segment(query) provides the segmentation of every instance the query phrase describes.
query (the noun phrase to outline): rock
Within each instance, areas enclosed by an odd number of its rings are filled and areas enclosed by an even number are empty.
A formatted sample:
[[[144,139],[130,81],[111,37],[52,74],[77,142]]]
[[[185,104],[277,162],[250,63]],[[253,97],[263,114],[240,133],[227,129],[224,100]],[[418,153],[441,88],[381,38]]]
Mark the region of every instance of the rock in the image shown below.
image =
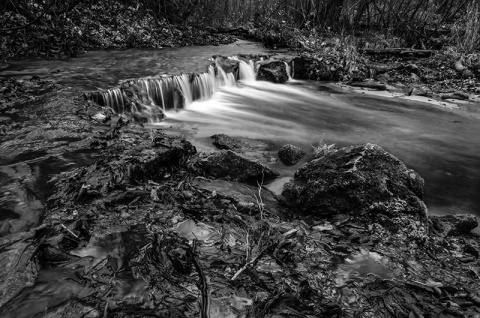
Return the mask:
[[[278,153],[279,158],[286,164],[288,165],[292,165],[296,163],[302,158],[305,156],[306,152],[300,148],[296,146],[289,144],[282,146]]]
[[[317,80],[316,68],[318,68],[320,62],[316,59],[303,57],[297,57],[292,59],[290,63],[291,66],[292,78],[297,79]]]
[[[432,228],[442,236],[451,235],[457,235],[468,234],[472,230],[478,226],[478,222],[475,215],[467,214],[455,214],[457,215],[435,216],[430,216],[429,218],[432,223]]]
[[[409,88],[407,93],[409,97],[410,96],[417,96],[430,97],[434,94],[433,93],[428,87],[424,86],[413,86]]]
[[[288,77],[287,72],[286,63],[281,61],[267,61],[260,64],[257,74],[257,80],[262,80],[271,82],[276,83],[284,83],[288,81]]]
[[[212,143],[214,145],[218,148],[222,150],[230,150],[237,153],[241,153],[245,157],[247,157],[264,163],[268,162],[272,162],[272,158],[276,160],[272,155],[272,150],[273,146],[266,142],[261,140],[243,137],[231,137],[225,134],[217,134],[210,137],[214,140]]]
[[[239,61],[228,57],[219,55],[220,56],[213,56],[213,57],[218,65],[227,73],[231,73],[235,74],[238,73],[239,67]]]
[[[214,140],[212,143],[214,145],[218,148],[222,150],[230,150],[239,153],[243,153],[253,151],[264,151],[271,146],[262,141],[254,139],[242,137],[231,137],[225,134],[217,134],[210,137]]]
[[[407,215],[417,221],[426,222],[427,209],[422,200],[424,181],[417,173],[409,169],[400,161],[377,145],[367,144],[342,148],[334,152],[330,152],[321,157],[306,164],[296,171],[294,179],[285,185],[282,194],[294,209],[302,213],[324,217],[332,217],[338,214],[347,214],[362,217],[369,216],[382,223],[389,223],[394,218]]]
[[[101,123],[103,123],[107,120],[107,116],[100,112],[96,114],[91,118]]]
[[[160,134],[149,136],[147,132],[139,134],[124,132],[120,138],[123,141],[115,141],[111,155],[106,156],[92,165],[77,170],[75,178],[61,178],[56,186],[59,191],[48,199],[66,202],[80,201],[87,202],[106,193],[110,190],[127,185],[132,182],[139,182],[147,180],[162,180],[164,176],[172,167],[176,167],[184,163],[188,157],[196,153],[196,148],[189,142],[185,140]]]
[[[230,150],[236,152],[243,152],[243,148],[240,141],[225,134],[216,134],[210,137],[214,140],[212,143],[213,145],[222,150]]]
[[[278,174],[268,167],[258,162],[249,159],[229,150],[222,150],[224,151],[214,153],[199,162],[204,171],[216,178],[225,178],[229,180],[236,181],[250,182],[266,180],[278,176]]]

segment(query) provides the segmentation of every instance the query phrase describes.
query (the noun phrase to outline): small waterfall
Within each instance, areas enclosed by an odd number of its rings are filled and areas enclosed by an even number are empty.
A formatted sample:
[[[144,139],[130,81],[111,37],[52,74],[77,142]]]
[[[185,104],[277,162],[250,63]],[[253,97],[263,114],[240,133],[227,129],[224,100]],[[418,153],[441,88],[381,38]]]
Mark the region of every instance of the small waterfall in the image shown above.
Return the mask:
[[[288,78],[289,81],[292,81],[291,67],[290,66],[287,62],[284,62],[286,67],[286,71]]]
[[[223,86],[232,87],[236,85],[235,75],[234,77],[233,73],[227,73],[220,67],[218,67],[218,71],[220,76],[220,81],[219,86]]]
[[[247,63],[236,56],[234,56],[230,59],[238,61],[239,65],[239,80],[246,81],[255,81],[256,79],[255,68],[255,64],[253,60],[249,60],[249,61],[248,65]]]
[[[243,81],[255,81],[255,64],[253,60],[246,61],[235,56],[226,58],[216,57],[214,65],[210,65],[206,73],[196,74],[185,74],[170,76],[158,76],[146,78],[127,80],[121,83],[120,88],[114,88],[104,91],[85,93],[86,98],[92,100],[101,105],[110,107],[116,113],[135,113],[148,118],[150,122],[154,122],[169,109],[177,110],[185,107],[197,100],[208,100],[221,87],[236,87],[237,79]]]
[[[215,74],[215,70],[213,66],[209,66],[207,73],[203,73],[198,75],[194,80],[193,85],[193,93],[194,91],[193,100],[206,100],[210,98],[216,90],[218,86],[217,80]]]
[[[291,62],[291,77],[294,78],[295,66],[295,62],[293,59]]]
[[[120,88],[108,89],[110,90],[96,92],[96,94],[92,94],[88,99],[90,99],[100,105],[110,107],[116,113],[123,113],[125,109],[125,104],[126,104],[124,96],[122,91]]]
[[[239,78],[240,80],[249,81],[255,81],[256,77],[254,67],[254,62],[250,60],[248,65],[245,61],[240,61],[239,68]]]

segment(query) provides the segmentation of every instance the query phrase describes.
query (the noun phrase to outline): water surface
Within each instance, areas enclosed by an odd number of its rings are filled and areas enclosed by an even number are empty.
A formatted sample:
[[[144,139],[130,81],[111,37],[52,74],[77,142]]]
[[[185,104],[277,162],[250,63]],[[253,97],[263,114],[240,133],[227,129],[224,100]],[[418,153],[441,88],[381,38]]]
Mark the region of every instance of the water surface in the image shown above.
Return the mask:
[[[378,144],[401,160],[409,167],[417,171],[425,180],[425,201],[432,214],[470,213],[480,215],[480,140],[480,120],[477,113],[445,108],[430,104],[400,99],[349,93],[340,94],[326,90],[322,84],[309,82],[296,82],[292,85],[282,85],[256,81],[242,83],[236,87],[224,87],[216,93],[211,100],[193,103],[183,110],[167,112],[167,117],[159,126],[181,130],[202,150],[211,149],[211,135],[223,133],[233,136],[257,138],[273,141],[279,147],[286,143],[292,143],[312,153],[319,141],[340,146],[368,143]],[[274,167],[282,173],[282,177],[291,177],[298,166],[289,169],[278,162]]]

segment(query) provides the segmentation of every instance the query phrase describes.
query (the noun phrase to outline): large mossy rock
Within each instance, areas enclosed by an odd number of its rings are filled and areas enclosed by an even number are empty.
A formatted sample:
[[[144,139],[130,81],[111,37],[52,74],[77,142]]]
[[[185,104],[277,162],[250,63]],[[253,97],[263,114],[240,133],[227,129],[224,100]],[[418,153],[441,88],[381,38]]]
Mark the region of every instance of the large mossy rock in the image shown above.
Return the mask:
[[[267,166],[257,161],[251,160],[230,150],[224,150],[220,152],[216,152],[201,160],[200,165],[205,172],[210,175],[217,178],[224,178],[232,181],[249,182],[253,182],[257,181],[260,182],[263,180],[271,179],[279,175]]]
[[[262,80],[271,82],[276,83],[284,83],[288,81],[287,66],[285,62],[281,61],[267,61],[261,63],[258,70],[257,75],[257,80]]]
[[[345,214],[363,218],[368,217],[382,223],[387,220],[407,215],[410,220],[421,221],[422,225],[426,222],[427,210],[422,200],[424,180],[417,173],[409,169],[399,160],[376,145],[369,144],[347,147],[327,153],[323,156],[304,165],[295,174],[294,179],[285,185],[282,194],[296,211],[324,218],[332,217],[338,214]]]

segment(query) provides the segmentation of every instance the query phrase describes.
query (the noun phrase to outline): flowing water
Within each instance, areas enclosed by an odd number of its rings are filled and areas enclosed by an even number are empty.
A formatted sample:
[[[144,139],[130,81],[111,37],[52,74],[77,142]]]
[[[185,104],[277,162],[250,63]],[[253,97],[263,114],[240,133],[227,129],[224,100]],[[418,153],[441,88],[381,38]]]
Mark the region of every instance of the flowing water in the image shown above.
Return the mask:
[[[480,215],[480,114],[473,105],[469,111],[442,108],[437,105],[364,94],[341,93],[324,83],[292,80],[284,86],[255,80],[253,62],[241,61],[236,75],[222,69],[217,60],[216,75],[210,57],[217,55],[233,57],[238,54],[269,54],[255,42],[239,41],[231,45],[175,48],[159,50],[137,50],[89,52],[77,58],[61,61],[23,61],[14,63],[0,75],[48,74],[66,90],[77,92],[104,88],[105,103],[122,112],[122,98],[118,89],[106,90],[120,83],[133,83],[148,93],[149,107],[166,110],[166,118],[150,126],[174,131],[187,135],[200,150],[212,149],[210,135],[224,133],[229,135],[265,139],[280,146],[286,143],[292,143],[309,150],[320,141],[341,146],[364,143],[375,143],[395,155],[409,167],[420,173],[425,180],[425,200],[430,212],[434,214],[469,213]],[[299,165],[288,168],[278,163],[273,167],[281,172],[281,180],[288,180]],[[184,97],[182,103],[172,109],[176,104],[170,92],[178,89]],[[277,191],[281,191],[281,183],[277,182],[274,187]]]
[[[160,120],[153,116],[148,127],[165,130],[170,133],[186,135],[200,150],[212,150],[210,135],[222,133],[265,140],[276,149],[286,143],[292,143],[308,151],[320,141],[344,146],[363,143],[376,143],[396,156],[425,179],[425,201],[432,214],[471,213],[480,216],[480,119],[479,112],[447,109],[435,105],[392,98],[341,92],[324,83],[291,80],[284,85],[255,81],[255,64],[246,60],[240,61],[236,75],[223,70],[221,65],[208,68],[213,62],[207,58],[215,55],[234,56],[239,53],[266,54],[263,50],[252,42],[240,41],[233,45],[214,47],[91,52],[78,58],[64,61],[32,61],[14,64],[0,75],[50,74],[66,91],[80,92],[86,90],[107,89],[117,85],[124,79],[145,91],[149,104],[146,113],[156,108],[166,111],[166,118]],[[42,271],[35,285],[20,295],[19,306],[12,316],[29,316],[73,296],[82,297],[92,292],[82,286],[71,271],[61,268]],[[98,240],[94,237],[87,247],[73,252],[76,256],[89,257],[90,267],[103,260],[117,265],[124,261],[123,241],[132,240],[130,232]],[[362,274],[372,271],[384,273],[384,264],[378,265],[377,255],[365,252],[351,257],[350,263],[341,268],[339,279],[355,270]],[[310,151],[310,156],[297,165],[286,167],[278,161],[271,165],[282,175],[269,186],[276,192],[280,192],[283,184],[292,178],[295,170],[312,156]],[[121,88],[102,91],[103,101],[119,112],[125,111]],[[120,275],[117,279],[131,282],[131,289],[118,291],[114,296],[132,293],[141,294],[144,283]],[[184,99],[181,103],[168,92],[180,90]],[[135,237],[137,248],[144,243],[142,237]],[[270,264],[264,264],[265,270],[272,270]],[[174,73],[178,76],[160,76]],[[181,75],[187,71],[190,75]]]
[[[122,80],[159,75],[170,75],[188,73],[205,72],[207,66],[211,64],[210,58],[215,55],[232,56],[236,54],[267,54],[266,50],[257,43],[240,40],[232,44],[217,46],[185,47],[160,49],[136,49],[104,51],[91,51],[74,58],[62,60],[30,60],[12,61],[9,67],[0,72],[0,76],[45,75],[63,85],[67,89],[78,91],[84,91],[110,88],[117,85]]]
[[[471,213],[480,215],[480,161],[480,129],[478,113],[444,109],[433,105],[390,98],[384,98],[360,94],[341,94],[328,92],[328,87],[318,83],[293,83],[289,85],[281,85],[257,81],[248,81],[233,87],[224,87],[217,91],[210,100],[194,102],[181,111],[167,111],[167,118],[155,125],[162,127],[175,127],[181,130],[203,150],[210,148],[210,135],[221,133],[236,136],[256,138],[272,141],[279,147],[286,143],[292,143],[305,149],[310,149],[320,141],[341,146],[364,143],[376,143],[400,159],[409,167],[420,173],[425,180],[425,201],[431,214]],[[291,168],[276,165],[286,182],[298,166]]]

